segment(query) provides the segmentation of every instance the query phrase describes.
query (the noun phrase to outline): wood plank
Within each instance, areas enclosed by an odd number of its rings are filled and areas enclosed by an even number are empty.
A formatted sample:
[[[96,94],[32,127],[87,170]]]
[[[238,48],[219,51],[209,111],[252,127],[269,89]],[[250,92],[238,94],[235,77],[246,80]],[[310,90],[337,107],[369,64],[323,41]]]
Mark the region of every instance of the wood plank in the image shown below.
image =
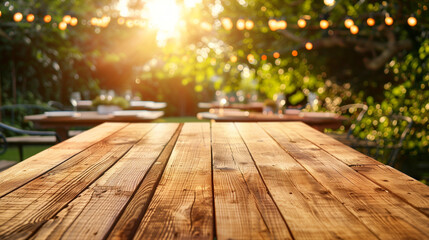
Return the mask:
[[[158,239],[185,238],[212,239],[214,234],[213,225],[213,207],[211,175],[210,123],[185,123],[153,198],[145,215],[136,233],[135,239]]]
[[[362,153],[331,137],[327,135],[312,128],[300,127],[306,134],[311,135],[311,139],[307,139],[314,144],[321,148],[325,149],[326,151],[340,160],[350,166],[359,165],[369,165],[367,164],[376,165],[384,165],[376,160]],[[291,126],[296,124],[301,126],[306,124],[299,122],[293,122]]]
[[[11,192],[35,178],[41,175],[62,163],[78,153],[125,127],[128,124],[122,123],[105,123],[81,134],[66,141],[62,142],[31,157],[0,173],[0,197],[1,197]]]
[[[217,239],[291,239],[288,227],[285,222],[270,195],[260,176],[251,156],[233,123],[212,123],[212,130],[213,173],[213,181],[215,208]]]
[[[112,135],[108,139],[104,139],[78,154],[67,161],[28,183],[15,191],[5,196],[0,199],[0,239],[15,239],[19,237],[24,238],[30,236],[34,232],[43,224],[48,221],[77,196],[95,180],[98,178],[129,150],[138,141],[148,132],[154,127],[154,124],[143,124],[136,127],[129,125]]]
[[[139,185],[150,168],[154,163],[178,127],[178,124],[160,124],[155,127],[124,155],[121,159],[75,199],[71,202],[59,213],[40,228],[35,236],[36,239],[104,239],[134,192]],[[139,124],[131,124],[130,127],[134,127],[136,131],[140,130]]]
[[[321,185],[298,163],[287,153],[256,123],[235,123],[256,164],[272,197],[280,210],[290,229],[293,237],[297,239],[305,238],[318,239],[377,239],[374,235],[333,196]]]
[[[404,201],[410,204],[416,208],[427,216],[429,216],[429,186],[426,185],[387,165],[368,165],[364,166],[353,166],[352,168],[372,181],[381,186],[393,194],[397,195],[399,197]]]
[[[372,164],[373,159],[366,161],[369,157],[365,156],[365,161],[354,161],[362,154],[358,154],[353,150],[347,147],[343,147],[337,144],[330,144],[333,142],[326,136],[310,128],[300,128],[300,132],[306,136],[313,136],[309,140],[335,157],[352,167],[352,168],[371,180],[404,200],[415,207],[429,217],[429,186],[424,184],[389,166],[387,166],[377,161],[378,164]]]
[[[411,206],[355,171],[344,163],[340,161],[322,149],[311,143],[308,139],[314,139],[314,136],[309,134],[305,130],[308,126],[298,123],[278,123],[266,124],[260,123],[271,136],[292,156],[315,178],[351,212],[373,232],[381,239],[425,239],[429,238],[429,218]]]
[[[183,124],[180,125],[163,151],[151,168],[143,180],[143,181],[135,193],[133,197],[122,214],[107,238],[108,239],[132,239],[149,205],[166,165],[180,133],[182,128]]]

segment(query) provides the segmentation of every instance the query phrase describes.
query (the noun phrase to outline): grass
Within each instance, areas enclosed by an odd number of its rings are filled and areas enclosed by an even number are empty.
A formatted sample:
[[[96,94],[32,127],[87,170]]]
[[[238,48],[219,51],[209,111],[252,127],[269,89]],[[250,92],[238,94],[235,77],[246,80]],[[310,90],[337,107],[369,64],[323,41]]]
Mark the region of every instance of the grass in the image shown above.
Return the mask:
[[[209,122],[209,120],[200,120],[195,117],[189,116],[185,116],[187,117],[167,117],[161,118],[153,122],[160,123],[174,123],[195,122]],[[0,155],[0,159],[4,160],[15,161],[19,162],[19,155],[18,148],[15,146],[10,146],[4,154]],[[24,155],[24,159],[26,159],[50,147],[48,146],[24,146],[23,151]]]
[[[0,155],[0,159],[5,160],[14,161],[18,162],[19,160],[19,156],[18,147],[14,146],[9,146],[4,154]],[[26,159],[50,147],[48,146],[24,146],[23,149],[24,159]]]

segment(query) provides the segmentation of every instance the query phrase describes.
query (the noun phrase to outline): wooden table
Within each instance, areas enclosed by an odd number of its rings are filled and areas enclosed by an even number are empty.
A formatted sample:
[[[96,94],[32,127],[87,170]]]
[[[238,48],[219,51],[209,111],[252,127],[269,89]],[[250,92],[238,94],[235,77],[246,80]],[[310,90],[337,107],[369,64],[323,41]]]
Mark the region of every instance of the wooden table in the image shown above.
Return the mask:
[[[324,129],[338,129],[347,118],[342,116],[334,115],[324,115],[321,112],[319,116],[314,113],[296,114],[266,114],[255,112],[234,112],[236,111],[228,112],[226,108],[224,113],[220,113],[222,110],[213,111],[209,112],[201,112],[197,114],[197,119],[204,119],[213,120],[217,122],[279,122],[296,121],[300,121],[305,123],[320,131],[324,131]]]
[[[199,108],[207,109],[214,108],[223,108],[230,109],[230,108],[234,109],[247,110],[259,112],[262,112],[264,105],[265,104],[260,102],[244,103],[232,103],[227,105],[221,106],[220,105],[218,102],[202,102],[198,103],[198,105]]]
[[[88,127],[95,126],[105,122],[149,122],[159,118],[164,115],[164,111],[141,111],[145,113],[144,117],[132,116],[117,116],[110,114],[105,115],[99,114],[94,111],[83,111],[74,116],[53,117],[49,117],[43,114],[25,116],[24,120],[34,122],[35,128],[46,129],[54,129],[62,140],[69,138],[68,134],[69,128],[81,126]]]
[[[295,122],[280,123],[211,123],[186,123],[182,125],[170,123],[105,123],[48,149],[0,173],[0,239],[58,239],[169,239],[173,238],[198,239],[386,239],[429,239],[429,187],[394,169],[378,162],[301,123]]]

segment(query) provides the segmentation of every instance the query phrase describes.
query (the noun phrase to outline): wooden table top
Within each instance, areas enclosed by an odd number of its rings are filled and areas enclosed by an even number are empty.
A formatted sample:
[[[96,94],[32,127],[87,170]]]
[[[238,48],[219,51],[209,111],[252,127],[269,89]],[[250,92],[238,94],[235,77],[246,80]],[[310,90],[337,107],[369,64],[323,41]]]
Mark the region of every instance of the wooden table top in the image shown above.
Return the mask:
[[[24,120],[33,122],[39,127],[44,127],[71,126],[94,126],[106,122],[145,122],[154,120],[164,115],[164,111],[131,111],[134,112],[140,112],[145,114],[139,116],[135,115],[124,115],[122,116],[110,114],[99,114],[95,111],[82,111],[73,116],[63,116],[49,117],[44,114],[32,115],[25,116]]]
[[[199,108],[204,108],[208,109],[213,108],[224,108],[228,109],[230,108],[244,110],[250,110],[255,111],[262,112],[264,105],[265,104],[261,102],[243,103],[232,103],[222,106],[217,102],[201,102],[197,104]]]
[[[183,124],[163,123],[105,123],[50,148],[0,173],[0,239],[132,239],[169,239],[173,238],[226,239],[429,239],[429,187],[394,169],[376,161],[299,122],[278,122],[274,123],[187,123]]]
[[[296,121],[300,121],[305,123],[321,131],[327,128],[336,129],[340,127],[346,118],[342,116],[336,115],[331,113],[313,112],[308,112],[297,114],[266,114],[255,112],[234,111],[230,111],[229,112],[227,108],[222,114],[222,110],[217,110],[211,109],[211,112],[201,112],[197,114],[197,119],[204,119],[213,120],[217,122],[275,122]]]

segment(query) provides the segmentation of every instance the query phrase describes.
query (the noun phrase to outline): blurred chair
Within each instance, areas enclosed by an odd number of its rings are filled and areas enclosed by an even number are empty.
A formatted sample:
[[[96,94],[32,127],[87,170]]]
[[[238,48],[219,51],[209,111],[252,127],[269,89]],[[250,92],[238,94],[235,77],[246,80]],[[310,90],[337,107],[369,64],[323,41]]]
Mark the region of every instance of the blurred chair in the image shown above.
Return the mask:
[[[0,125],[0,154],[3,154],[7,150],[8,146],[13,145],[18,147],[20,160],[23,160],[23,146],[28,145],[53,145],[60,141],[60,140],[54,131],[41,131],[25,130],[21,128],[30,128],[30,125],[26,125],[23,121],[23,116],[31,114],[37,114],[52,109],[42,106],[27,104],[18,104],[16,105],[9,105],[0,107],[0,116],[1,120]]]
[[[375,153],[371,154],[375,159],[379,159],[391,166],[395,164],[399,153],[403,145],[405,139],[409,133],[413,123],[412,118],[400,115],[395,115],[393,114],[386,118],[386,119],[383,123],[379,123],[384,125],[383,128],[386,129],[383,133],[382,137],[373,141],[377,144],[371,148],[375,148]]]
[[[60,110],[62,111],[66,110],[65,106],[61,103],[56,101],[49,101],[48,104],[48,106],[54,109]]]
[[[349,115],[348,121],[349,122],[344,125],[350,125],[348,128],[347,132],[341,133],[328,133],[328,135],[347,145],[351,146],[356,145],[361,145],[362,143],[367,141],[359,139],[353,136],[353,133],[356,127],[361,121],[368,109],[368,106],[364,104],[348,104],[348,105],[341,106],[340,111],[342,114]]]

